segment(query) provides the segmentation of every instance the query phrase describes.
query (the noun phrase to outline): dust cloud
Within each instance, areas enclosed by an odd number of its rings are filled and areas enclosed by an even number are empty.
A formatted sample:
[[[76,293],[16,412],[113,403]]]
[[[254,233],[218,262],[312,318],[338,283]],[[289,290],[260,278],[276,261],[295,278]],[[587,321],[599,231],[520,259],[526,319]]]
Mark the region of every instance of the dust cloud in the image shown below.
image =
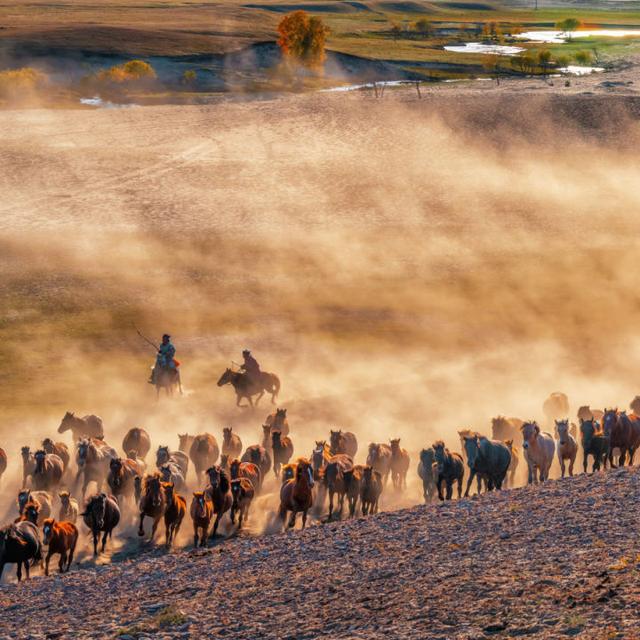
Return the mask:
[[[488,433],[490,418],[498,413],[542,420],[542,401],[552,390],[568,393],[574,415],[579,404],[625,406],[638,391],[640,300],[636,278],[640,203],[638,125],[627,104],[613,100],[446,97],[416,101],[408,91],[376,101],[369,94],[305,96],[272,101],[103,111],[39,110],[0,112],[3,145],[0,255],[2,314],[0,333],[2,347],[0,444],[11,457],[2,504],[10,508],[20,472],[18,449],[53,435],[65,410],[102,415],[107,441],[118,448],[128,427],[143,426],[152,434],[152,451],[162,443],[178,448],[177,433],[209,431],[220,440],[223,426],[232,425],[247,445],[259,442],[262,422],[271,409],[266,395],[257,410],[237,409],[231,387],[217,388],[218,376],[249,347],[266,371],[276,372],[283,382],[278,406],[287,407],[296,454],[305,454],[336,425],[355,432],[359,440],[358,462],[365,459],[367,442],[399,437],[412,454],[411,477],[415,476],[418,450],[441,437],[458,450],[456,430],[468,426]],[[137,337],[134,324],[155,339],[171,332],[181,364],[186,396],[158,401],[146,380],[155,353]],[[420,502],[415,482],[402,502]],[[387,507],[401,503],[388,494]]]

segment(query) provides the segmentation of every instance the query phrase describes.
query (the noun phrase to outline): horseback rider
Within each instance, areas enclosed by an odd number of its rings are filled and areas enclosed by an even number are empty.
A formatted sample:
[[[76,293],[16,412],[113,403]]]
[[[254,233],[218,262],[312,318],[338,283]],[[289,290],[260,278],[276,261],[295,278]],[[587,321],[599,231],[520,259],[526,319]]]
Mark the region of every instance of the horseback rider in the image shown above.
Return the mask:
[[[162,337],[162,342],[158,348],[155,366],[153,368],[151,377],[149,381],[153,385],[156,379],[157,373],[160,370],[175,372],[177,367],[177,363],[174,358],[176,350],[174,346],[171,342],[171,336],[165,333]]]
[[[251,353],[248,349],[244,349],[242,353],[243,358],[244,362],[240,365],[240,369],[244,371],[249,378],[251,382],[255,383],[259,382],[261,372],[260,370],[260,366],[255,358],[251,354]]]

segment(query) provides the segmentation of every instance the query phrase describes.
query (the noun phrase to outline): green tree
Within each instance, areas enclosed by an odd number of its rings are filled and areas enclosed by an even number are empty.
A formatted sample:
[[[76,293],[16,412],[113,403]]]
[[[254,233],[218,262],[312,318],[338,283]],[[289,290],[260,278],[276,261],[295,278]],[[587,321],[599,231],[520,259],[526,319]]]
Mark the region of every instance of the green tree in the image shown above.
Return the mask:
[[[581,21],[575,18],[567,18],[560,21],[556,24],[556,28],[562,32],[563,34],[567,35],[569,40],[571,40],[572,33],[574,32],[582,25]]]
[[[537,62],[544,76],[548,75],[548,71],[551,63],[551,51],[544,49],[539,51],[538,52],[536,58],[537,58]]]
[[[569,65],[571,60],[569,56],[564,54],[561,54],[555,58],[555,66],[559,68],[565,68]]]
[[[325,57],[325,46],[328,29],[319,17],[309,16],[306,11],[298,10],[286,15],[280,22],[277,27],[279,35],[278,44],[285,56],[308,68],[317,68],[323,65]]]
[[[585,50],[580,50],[575,53],[575,59],[578,64],[583,65],[590,65],[592,62],[592,55],[589,51]]]

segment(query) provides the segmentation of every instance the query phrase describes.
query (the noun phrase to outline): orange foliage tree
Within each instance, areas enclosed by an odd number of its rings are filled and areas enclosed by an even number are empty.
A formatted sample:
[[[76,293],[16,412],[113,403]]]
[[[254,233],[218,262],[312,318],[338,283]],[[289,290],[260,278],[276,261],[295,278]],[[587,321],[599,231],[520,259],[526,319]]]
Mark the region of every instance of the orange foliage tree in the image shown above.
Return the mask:
[[[319,17],[309,16],[304,10],[299,10],[286,15],[280,22],[278,26],[279,39],[278,43],[284,55],[295,60],[307,68],[317,68],[322,66],[325,58],[325,43],[328,30]]]

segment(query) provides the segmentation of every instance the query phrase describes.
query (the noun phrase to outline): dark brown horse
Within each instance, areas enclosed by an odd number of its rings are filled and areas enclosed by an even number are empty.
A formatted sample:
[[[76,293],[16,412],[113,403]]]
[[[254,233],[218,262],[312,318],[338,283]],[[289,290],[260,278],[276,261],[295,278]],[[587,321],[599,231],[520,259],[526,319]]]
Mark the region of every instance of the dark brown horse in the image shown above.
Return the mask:
[[[208,433],[196,435],[189,450],[189,457],[195,468],[197,485],[201,485],[202,475],[207,469],[215,464],[219,456],[219,448],[216,440],[214,436]]]
[[[438,496],[441,501],[445,499],[442,490],[442,484],[446,483],[446,499],[451,501],[454,481],[458,483],[458,498],[461,498],[464,473],[464,463],[462,458],[459,454],[450,452],[445,446],[444,441],[437,441],[433,446],[435,460],[437,465],[437,483]]]
[[[55,454],[48,454],[42,449],[35,452],[36,467],[33,473],[32,478],[34,488],[38,490],[51,491],[55,489],[60,485],[64,471],[64,465],[61,459]]]
[[[69,449],[65,443],[61,442],[54,442],[51,438],[47,438],[42,441],[42,449],[49,454],[55,454],[62,460],[64,471],[66,471],[69,465],[70,459],[70,454]]]
[[[5,473],[7,466],[8,461],[6,451],[5,453],[4,449],[0,448],[0,481],[1,479],[3,474]]]
[[[102,419],[94,415],[89,415],[82,417],[78,417],[72,412],[66,412],[58,429],[58,433],[62,433],[71,430],[72,436],[74,442],[83,438],[94,438],[104,440],[104,432]]]
[[[17,564],[17,578],[19,583],[22,578],[22,567],[24,566],[27,580],[30,576],[30,568],[37,560],[41,560],[41,544],[38,530],[36,526],[29,522],[23,521],[3,527],[0,531],[0,579],[1,579],[5,564]]]
[[[331,455],[346,454],[350,456],[354,459],[358,448],[356,436],[351,432],[339,430],[330,430],[330,443]]]
[[[315,446],[312,452],[311,459],[312,468],[315,482],[321,480],[324,475],[324,471],[328,462],[331,458],[331,452],[330,445],[324,441],[315,441]]]
[[[361,491],[360,495],[362,512],[363,516],[377,513],[378,509],[380,496],[383,490],[383,483],[381,473],[375,470],[370,465],[366,465],[363,469],[362,474],[361,487]]]
[[[139,504],[140,510],[140,517],[138,534],[141,538],[145,535],[143,523],[145,517],[149,517],[153,519],[153,523],[151,535],[149,541],[153,541],[158,525],[165,512],[166,506],[166,496],[159,472],[152,475],[146,475],[143,481],[142,489],[142,493]]]
[[[224,427],[223,431],[222,454],[227,455],[231,459],[238,458],[242,452],[242,442],[239,436],[232,432],[232,427]]]
[[[73,559],[79,533],[77,527],[72,522],[57,522],[52,518],[44,520],[43,527],[43,541],[44,545],[48,545],[48,549],[45,560],[45,575],[49,576],[49,565],[52,554],[60,554],[59,567],[60,574],[64,572],[66,562],[66,571],[68,572]]]
[[[122,445],[123,450],[127,456],[130,456],[131,452],[135,452],[135,457],[144,460],[149,452],[151,447],[150,437],[146,430],[142,428],[131,428],[124,437]]]
[[[144,469],[136,460],[129,458],[125,459],[121,458],[115,458],[110,461],[110,469],[107,478],[107,483],[111,490],[112,494],[120,500],[123,498],[134,500],[135,478],[144,476]]]
[[[19,514],[23,515],[27,504],[30,502],[35,502],[39,507],[39,524],[52,515],[52,499],[49,493],[42,491],[32,491],[28,489],[24,489],[19,492],[17,501],[18,505]]]
[[[344,471],[343,473],[347,499],[349,507],[349,513],[352,518],[355,515],[357,507],[357,503],[360,496],[362,479],[364,468],[362,465],[354,465],[353,468]]]
[[[369,446],[366,464],[379,472],[383,480],[383,484],[386,486],[391,469],[392,452],[390,446],[382,443],[371,443]]]
[[[240,405],[241,399],[247,398],[250,407],[254,408],[253,396],[258,395],[255,401],[256,406],[265,392],[273,394],[271,400],[274,405],[280,389],[280,382],[278,377],[274,373],[260,372],[260,378],[257,382],[252,380],[251,377],[244,373],[234,371],[228,368],[223,373],[217,383],[217,387],[221,387],[227,384],[231,384],[234,388],[236,395],[236,406],[241,407],[245,407],[248,405]]]
[[[241,462],[250,462],[256,465],[260,470],[262,482],[271,468],[272,462],[269,452],[261,445],[252,445],[246,449],[245,453],[242,455]]]
[[[297,462],[295,479],[289,480],[281,486],[280,495],[280,501],[279,516],[284,525],[287,517],[287,512],[291,512],[288,525],[289,529],[294,527],[297,513],[302,512],[302,529],[306,527],[307,514],[313,503],[313,496],[314,476],[312,467],[309,461],[301,457]]]
[[[120,520],[120,510],[116,498],[102,493],[90,497],[86,505],[85,510],[81,515],[86,526],[91,530],[93,538],[94,556],[98,555],[97,547],[100,532],[103,532],[101,550],[103,553],[106,545],[107,537],[111,538],[113,530],[118,524]]]
[[[337,495],[338,499],[340,517],[342,516],[347,487],[344,476],[345,472],[353,469],[353,461],[351,457],[345,454],[338,454],[329,459],[324,470],[324,484],[329,496],[329,513],[328,517],[331,521],[333,514],[333,505],[334,495]]]
[[[242,462],[235,458],[230,464],[229,469],[229,473],[231,480],[234,480],[243,477],[251,481],[255,491],[258,493],[262,485],[262,475],[258,466],[250,462]]]
[[[231,507],[233,502],[233,498],[231,494],[229,478],[223,470],[218,466],[207,468],[207,474],[209,478],[209,485],[206,490],[213,505],[213,509],[215,516],[214,522],[210,536],[211,540],[215,537],[221,518]]]
[[[186,500],[175,491],[175,485],[172,483],[163,483],[166,500],[166,507],[164,517],[166,536],[166,546],[170,546],[177,536],[186,512]]]
[[[613,449],[618,448],[620,452],[618,463],[619,466],[623,466],[625,461],[627,452],[630,452],[633,441],[633,433],[632,428],[628,420],[624,420],[620,412],[616,409],[606,409],[602,421],[602,425],[605,438],[608,440],[608,452],[605,461],[605,469],[607,460],[612,468],[616,467],[613,461]]]
[[[35,457],[31,451],[29,446],[22,446],[21,449],[21,453],[23,473],[22,486],[27,487],[27,481],[33,474],[35,470],[36,466],[36,462]]]
[[[255,494],[255,490],[251,481],[246,478],[238,478],[231,481],[231,491],[233,500],[230,515],[232,524],[235,524],[235,516],[239,511],[238,531],[242,528],[243,520],[248,519],[249,509]]]
[[[293,454],[293,444],[290,438],[286,436],[282,436],[280,431],[273,431],[271,435],[272,439],[273,465],[273,469],[276,477],[279,477],[281,466],[288,463]]]
[[[200,544],[203,548],[206,544],[208,531],[213,514],[213,505],[206,492],[194,492],[192,501],[190,507],[190,514],[192,519],[194,531],[194,546],[196,547]]]

